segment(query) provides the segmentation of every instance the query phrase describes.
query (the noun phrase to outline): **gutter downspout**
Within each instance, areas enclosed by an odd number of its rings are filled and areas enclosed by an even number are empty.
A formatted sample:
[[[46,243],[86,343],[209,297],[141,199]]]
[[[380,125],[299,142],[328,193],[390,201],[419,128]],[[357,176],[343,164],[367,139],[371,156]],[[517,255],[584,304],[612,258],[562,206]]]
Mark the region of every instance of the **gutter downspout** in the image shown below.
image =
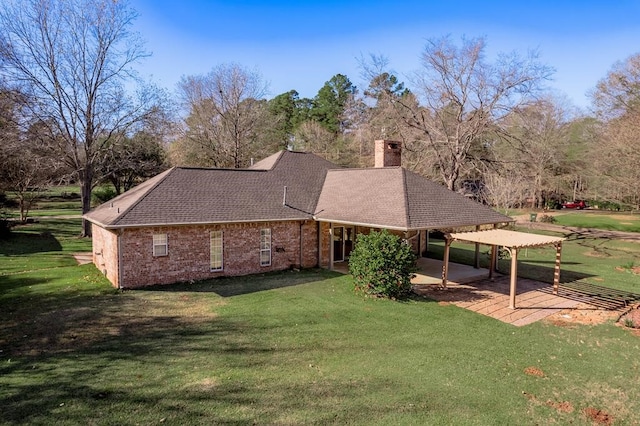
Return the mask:
[[[303,239],[302,235],[303,221],[301,221],[299,225],[299,268],[302,269],[303,267]]]
[[[118,233],[117,236],[118,258],[118,272],[117,276],[118,282],[118,288],[121,289],[123,288],[122,279],[123,274],[122,269],[123,262],[122,261],[122,238],[124,233],[124,229],[120,228]]]

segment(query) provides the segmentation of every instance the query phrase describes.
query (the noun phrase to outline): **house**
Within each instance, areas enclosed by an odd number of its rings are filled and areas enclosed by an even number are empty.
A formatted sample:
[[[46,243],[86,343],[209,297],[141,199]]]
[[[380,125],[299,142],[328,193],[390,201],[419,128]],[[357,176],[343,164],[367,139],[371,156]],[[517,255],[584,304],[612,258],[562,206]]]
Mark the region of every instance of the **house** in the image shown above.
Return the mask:
[[[346,261],[355,242],[356,235],[375,229],[387,229],[400,235],[412,244],[416,252],[421,253],[426,249],[427,231],[437,229],[456,229],[511,222],[510,218],[401,167],[401,143],[381,140],[376,142],[375,167],[362,169],[341,168],[311,153],[281,151],[245,169],[214,169],[174,167],[154,177],[86,214],[85,218],[92,223],[93,241],[93,262],[117,288],[137,288],[150,285],[318,266],[333,269],[334,262]]]

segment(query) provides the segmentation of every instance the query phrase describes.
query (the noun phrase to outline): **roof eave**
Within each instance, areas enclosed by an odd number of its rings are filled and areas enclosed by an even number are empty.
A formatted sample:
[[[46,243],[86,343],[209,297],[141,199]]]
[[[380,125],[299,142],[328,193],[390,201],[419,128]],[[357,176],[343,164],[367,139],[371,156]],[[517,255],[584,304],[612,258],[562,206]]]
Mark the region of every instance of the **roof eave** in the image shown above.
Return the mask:
[[[169,226],[191,226],[214,225],[222,224],[245,223],[255,223],[278,222],[295,222],[309,220],[313,218],[306,216],[308,217],[280,218],[259,219],[243,220],[209,221],[195,222],[163,222],[153,223],[131,224],[122,225],[116,224],[112,224],[108,225],[97,222],[99,221],[89,220],[89,221],[98,225],[105,229],[111,229],[142,228],[160,227]]]

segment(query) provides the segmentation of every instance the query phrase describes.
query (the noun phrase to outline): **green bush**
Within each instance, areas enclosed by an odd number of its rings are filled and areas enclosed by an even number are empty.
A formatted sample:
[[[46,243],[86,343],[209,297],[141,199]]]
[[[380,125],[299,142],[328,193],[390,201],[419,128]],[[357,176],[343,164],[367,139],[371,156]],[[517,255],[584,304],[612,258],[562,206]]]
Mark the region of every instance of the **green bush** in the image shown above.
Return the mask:
[[[398,237],[384,230],[380,232],[372,232],[367,235],[358,235],[355,247],[350,256],[349,267],[350,272],[353,277],[356,291],[360,291],[372,295],[391,298],[400,298],[407,295],[411,292],[411,278],[416,269],[416,257],[411,247]]]
[[[117,195],[115,189],[109,186],[104,186],[106,187],[101,187],[97,188],[92,191],[92,198],[95,204],[101,204],[107,202],[113,198]]]

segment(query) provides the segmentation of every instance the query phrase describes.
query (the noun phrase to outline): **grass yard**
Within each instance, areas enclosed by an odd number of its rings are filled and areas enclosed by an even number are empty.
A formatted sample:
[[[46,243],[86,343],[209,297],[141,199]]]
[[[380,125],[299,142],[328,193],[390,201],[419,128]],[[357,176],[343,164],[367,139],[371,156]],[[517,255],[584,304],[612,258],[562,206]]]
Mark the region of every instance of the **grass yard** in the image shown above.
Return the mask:
[[[581,211],[564,214],[555,215],[556,224],[566,226],[585,228],[590,228],[630,232],[640,232],[640,215],[627,212],[622,213],[589,211]]]
[[[423,298],[401,302],[364,298],[353,293],[351,279],[322,269],[200,282],[139,291],[115,291],[92,265],[75,266],[69,254],[90,246],[87,241],[77,239],[79,220],[45,221],[16,231],[15,240],[0,243],[0,424],[400,424],[560,424],[593,425],[595,418],[620,424],[637,424],[640,407],[640,337],[611,323],[594,326],[559,327],[542,322],[519,328],[449,305],[443,306]],[[586,267],[588,257],[574,260]]]

